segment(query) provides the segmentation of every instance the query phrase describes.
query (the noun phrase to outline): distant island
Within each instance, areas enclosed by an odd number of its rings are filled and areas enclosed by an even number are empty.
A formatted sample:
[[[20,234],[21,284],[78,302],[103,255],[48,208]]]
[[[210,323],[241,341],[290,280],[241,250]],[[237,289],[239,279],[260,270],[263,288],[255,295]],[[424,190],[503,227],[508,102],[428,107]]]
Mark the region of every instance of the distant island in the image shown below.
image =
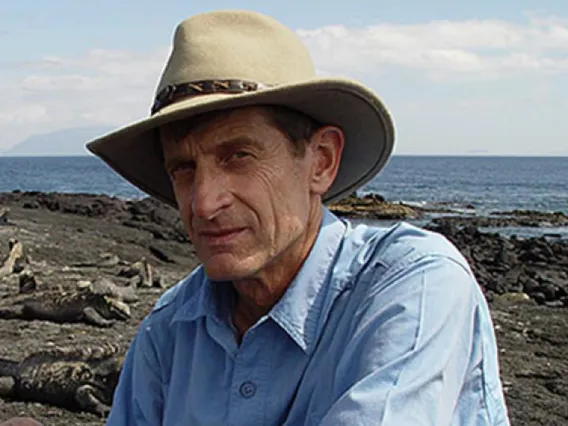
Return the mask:
[[[79,126],[31,136],[13,146],[7,150],[2,152],[1,155],[6,156],[65,156],[88,155],[89,153],[85,147],[86,142],[92,139],[102,135],[112,130],[112,127],[102,126]]]

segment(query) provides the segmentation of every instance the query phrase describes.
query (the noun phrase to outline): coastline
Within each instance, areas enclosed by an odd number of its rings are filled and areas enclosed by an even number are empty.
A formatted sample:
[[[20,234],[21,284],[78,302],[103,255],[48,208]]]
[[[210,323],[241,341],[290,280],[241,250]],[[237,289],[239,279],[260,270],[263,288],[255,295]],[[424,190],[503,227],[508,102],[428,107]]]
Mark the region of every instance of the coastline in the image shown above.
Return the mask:
[[[329,206],[330,210],[340,216],[359,221],[369,221],[380,226],[387,226],[399,220],[404,220],[419,226],[426,226],[433,224],[451,223],[457,227],[472,226],[492,232],[501,233],[504,229],[506,234],[510,235],[515,232],[517,236],[536,234],[552,238],[568,238],[568,213],[561,211],[527,210],[495,210],[486,212],[478,210],[473,203],[454,205],[446,203],[414,204],[396,200],[392,201],[387,200],[379,194],[373,193],[367,193],[363,195],[353,194],[340,202]]]
[[[444,235],[458,247],[470,262],[490,305],[501,353],[501,368],[512,425],[568,424],[568,244],[568,240],[555,231],[568,227],[567,215],[542,212],[499,212],[488,219],[472,210],[460,211],[444,206],[434,209],[387,201],[376,195],[347,200],[340,206],[329,206],[332,211],[354,222],[363,221],[387,226],[401,220],[419,224]],[[198,262],[175,211],[151,199],[128,200],[102,195],[13,191],[0,194],[0,212],[5,209],[5,216],[0,215],[0,259],[4,260],[9,254],[8,239],[15,238],[21,243],[36,286],[59,286],[72,290],[79,281],[94,280],[104,277],[120,285],[128,285],[129,280],[120,275],[120,269],[144,259],[162,279],[163,286],[146,285],[135,288],[138,300],[129,304],[133,317],[109,328],[99,329],[83,324],[55,324],[44,321],[0,320],[0,357],[18,357],[40,347],[65,344],[86,345],[96,335],[96,343],[116,341],[128,343],[136,331],[139,323],[162,292],[189,272]],[[58,426],[71,424],[102,425],[103,421],[93,415],[45,405],[0,399],[0,417],[4,418],[24,412],[33,415],[46,424]],[[2,305],[21,297],[21,273],[14,272],[0,279],[0,296]],[[533,229],[539,236],[510,236],[493,230],[508,228]]]

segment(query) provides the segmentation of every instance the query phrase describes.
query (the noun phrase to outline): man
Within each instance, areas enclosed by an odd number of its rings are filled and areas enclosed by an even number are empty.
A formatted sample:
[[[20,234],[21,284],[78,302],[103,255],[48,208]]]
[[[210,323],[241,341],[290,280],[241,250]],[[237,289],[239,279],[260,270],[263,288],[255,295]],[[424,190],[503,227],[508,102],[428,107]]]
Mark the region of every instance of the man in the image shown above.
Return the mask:
[[[487,304],[466,261],[445,238],[403,223],[388,229],[350,225],[331,214],[323,204],[341,199],[372,179],[385,165],[394,147],[393,123],[382,101],[360,83],[345,79],[317,78],[308,52],[292,31],[268,16],[244,11],[220,11],[196,15],[180,23],[149,117],[89,143],[87,147],[131,183],[178,210],[202,265],[163,295],[143,321],[127,355],[107,425],[479,425],[509,425],[500,379],[496,344]]]

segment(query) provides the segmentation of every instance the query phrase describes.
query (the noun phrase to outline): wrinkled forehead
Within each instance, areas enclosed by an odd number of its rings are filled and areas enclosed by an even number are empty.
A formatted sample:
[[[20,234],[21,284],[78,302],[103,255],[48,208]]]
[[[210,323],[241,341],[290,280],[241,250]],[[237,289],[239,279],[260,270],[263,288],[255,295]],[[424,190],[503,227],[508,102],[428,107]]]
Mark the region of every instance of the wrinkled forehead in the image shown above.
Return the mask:
[[[197,118],[170,124],[161,128],[160,144],[158,148],[161,152],[157,153],[163,162],[166,157],[191,154],[199,151],[212,153],[219,149],[225,148],[236,141],[249,141],[258,147],[271,145],[281,138],[281,131],[271,122],[269,114],[263,108],[258,107],[254,108],[244,108],[236,109],[223,113],[218,112]]]
[[[270,125],[269,115],[264,107],[256,106],[258,107],[243,107],[205,113],[193,117],[164,124],[159,130],[160,140],[162,144],[174,144],[182,142],[193,136],[196,139],[200,140],[212,135],[238,131],[245,132],[254,127],[260,125]]]

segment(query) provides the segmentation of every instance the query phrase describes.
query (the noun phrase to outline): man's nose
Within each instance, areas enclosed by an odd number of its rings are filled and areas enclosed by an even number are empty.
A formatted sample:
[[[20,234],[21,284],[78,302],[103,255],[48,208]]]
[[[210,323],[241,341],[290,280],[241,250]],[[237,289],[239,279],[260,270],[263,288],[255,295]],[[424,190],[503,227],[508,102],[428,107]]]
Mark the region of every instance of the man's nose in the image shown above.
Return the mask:
[[[211,168],[198,167],[195,172],[192,194],[192,212],[195,217],[206,220],[211,220],[221,211],[229,205],[231,201],[231,195],[228,189],[228,181],[225,175]]]

